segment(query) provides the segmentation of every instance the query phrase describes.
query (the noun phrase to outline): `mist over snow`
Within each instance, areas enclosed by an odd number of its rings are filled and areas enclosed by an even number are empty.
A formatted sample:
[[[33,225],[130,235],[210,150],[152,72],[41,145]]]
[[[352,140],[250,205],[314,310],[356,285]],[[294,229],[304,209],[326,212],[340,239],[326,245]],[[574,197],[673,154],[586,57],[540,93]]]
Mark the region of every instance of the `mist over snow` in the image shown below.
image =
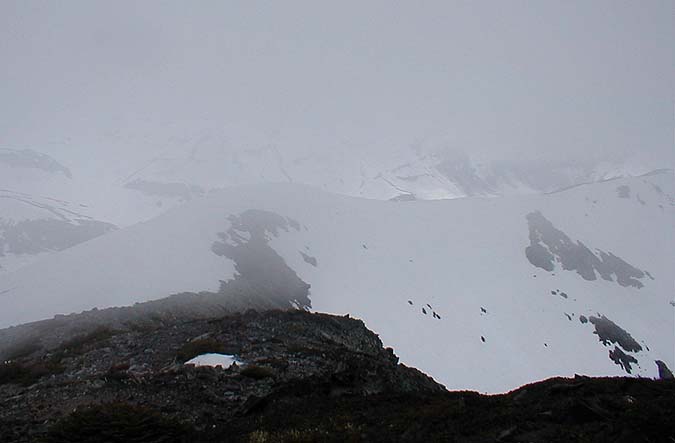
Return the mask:
[[[82,311],[147,303],[183,292],[213,306],[292,308],[351,315],[363,319],[403,360],[453,388],[500,392],[544,377],[575,374],[655,376],[658,362],[675,367],[675,306],[671,273],[674,266],[675,155],[673,121],[675,33],[670,2],[440,2],[275,2],[85,1],[52,2],[5,0],[0,5],[0,126],[0,329]]]
[[[673,368],[673,303],[671,271],[674,265],[672,226],[675,197],[674,174],[666,172],[583,185],[551,194],[427,201],[380,201],[338,195],[298,184],[268,184],[233,187],[184,204],[153,219],[99,237],[4,275],[0,280],[0,294],[6,306],[0,314],[0,327],[96,308],[126,306],[188,292],[195,303],[201,298],[216,311],[249,298],[251,305],[297,308],[360,317],[407,363],[422,369],[450,388],[502,392],[531,381],[557,375],[637,375],[655,377],[658,360]]]

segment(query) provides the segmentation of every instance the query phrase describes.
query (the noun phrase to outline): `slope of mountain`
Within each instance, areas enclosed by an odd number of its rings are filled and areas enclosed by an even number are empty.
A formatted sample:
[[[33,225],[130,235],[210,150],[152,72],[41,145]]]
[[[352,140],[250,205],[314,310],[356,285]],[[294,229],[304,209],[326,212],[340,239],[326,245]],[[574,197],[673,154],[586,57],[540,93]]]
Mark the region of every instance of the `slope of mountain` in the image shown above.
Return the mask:
[[[28,149],[18,149],[0,148],[0,164],[18,169],[33,169],[54,174],[61,174],[68,178],[73,178],[70,170],[48,155]]]
[[[302,149],[276,140],[258,146],[234,145],[225,134],[216,135],[208,133],[176,142],[129,177],[132,183],[139,181],[197,186],[208,189],[266,182],[284,182],[308,184],[339,194],[385,200],[405,195],[419,199],[437,199],[476,196],[499,196],[516,194],[550,192],[579,184],[644,173],[648,170],[619,163],[584,161],[577,160],[516,162],[500,161],[479,161],[459,150],[444,148],[443,145],[428,144],[409,147],[390,147],[384,155],[364,151],[345,143],[317,152]]]
[[[641,174],[649,170],[635,161],[605,161],[570,159],[555,161],[540,159],[501,161],[471,157],[441,140],[429,140],[414,144],[379,143],[380,147],[366,148],[345,140],[328,143],[323,140],[294,140],[277,137],[251,136],[250,132],[228,128],[169,128],[152,134],[102,135],[50,147],[75,165],[70,169],[50,157],[35,151],[0,149],[0,165],[12,165],[12,172],[0,178],[2,189],[86,204],[88,216],[120,226],[126,226],[149,219],[171,208],[226,187],[265,183],[294,183],[311,185],[329,192],[372,199],[408,201],[546,193],[585,183]],[[96,147],[96,156],[91,156],[91,146]],[[319,143],[324,149],[314,149]]]
[[[84,187],[104,192],[121,210],[95,213],[97,217],[119,225],[127,225],[150,218],[169,208],[214,190],[232,186],[273,182],[308,184],[333,193],[375,199],[441,199],[474,196],[495,196],[549,192],[575,185],[624,176],[640,175],[654,168],[643,159],[624,159],[606,160],[573,158],[558,160],[541,158],[502,160],[466,153],[446,139],[430,137],[415,142],[379,140],[357,142],[346,139],[325,140],[325,136],[306,134],[260,134],[248,128],[200,123],[148,129],[135,133],[101,134],[95,137],[85,136],[58,146],[58,152],[74,163],[74,174],[80,182],[83,176],[89,177]],[[97,195],[87,195],[71,199],[84,201],[103,212],[107,206],[98,204]],[[90,146],[96,147],[97,156],[90,158]]]
[[[95,219],[88,215],[89,209],[86,205],[66,201],[73,187],[71,171],[49,156],[30,150],[0,149],[0,272],[11,271],[31,262],[43,255],[66,249],[75,245],[111,231],[115,226]]]
[[[194,300],[219,294],[224,299],[234,294],[278,298],[283,305],[360,317],[409,364],[415,365],[449,387],[499,392],[548,376],[575,374],[656,376],[658,360],[673,368],[673,302],[672,297],[674,184],[672,172],[662,171],[648,176],[607,181],[550,194],[486,199],[397,202],[367,200],[331,194],[299,185],[263,185],[232,188],[190,202],[152,220],[102,236],[0,278],[3,309],[0,315],[0,326],[8,326],[83,310],[133,304],[183,292],[199,293]]]
[[[44,348],[32,341],[0,361],[0,439],[3,443],[140,442],[337,442],[446,441],[461,442],[496,441],[560,442],[577,441],[610,442],[655,442],[675,435],[672,419],[675,406],[675,380],[662,380],[576,377],[568,379],[557,378],[531,384],[505,395],[487,396],[468,391],[450,392],[416,369],[400,364],[393,350],[384,348],[380,339],[360,321],[349,318],[297,311],[251,312],[199,320],[155,319],[75,334],[56,347]],[[61,323],[80,322],[79,315]]]

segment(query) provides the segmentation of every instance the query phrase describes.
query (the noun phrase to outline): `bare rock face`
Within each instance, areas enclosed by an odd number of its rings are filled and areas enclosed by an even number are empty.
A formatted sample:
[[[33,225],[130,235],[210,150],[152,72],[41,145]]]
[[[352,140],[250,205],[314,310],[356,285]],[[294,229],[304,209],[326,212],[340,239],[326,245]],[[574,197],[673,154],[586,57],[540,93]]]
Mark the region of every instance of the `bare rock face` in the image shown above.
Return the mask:
[[[58,174],[62,174],[68,178],[72,178],[71,171],[53,158],[45,154],[28,149],[18,149],[0,148],[0,164],[5,164],[13,168],[28,169],[37,169],[49,173]]]
[[[309,296],[310,285],[300,279],[284,260],[269,244],[268,235],[276,237],[280,230],[288,231],[289,229],[300,230],[300,226],[297,221],[283,217],[273,212],[261,210],[247,210],[237,216],[230,216],[231,227],[226,231],[218,234],[220,240],[212,244],[212,250],[215,254],[229,258],[234,261],[237,274],[233,280],[221,283],[219,293],[223,294],[240,291],[244,291],[266,300],[279,300],[281,308],[284,303],[301,308],[311,308]]]
[[[659,371],[659,379],[666,380],[671,380],[675,379],[675,377],[672,372],[668,367],[665,362],[664,362],[660,360],[655,361]]]
[[[398,358],[358,319],[297,311],[250,311],[211,319],[127,318],[127,322],[99,328],[77,335],[70,334],[48,349],[39,342],[16,344],[0,366],[0,442],[105,442],[397,441],[530,441],[534,442],[593,441],[658,441],[675,435],[671,417],[675,411],[675,385],[672,380],[576,377],[572,379],[556,378],[528,385],[505,395],[484,396],[474,392],[449,392],[421,372],[398,363]],[[186,364],[196,356],[213,353],[237,357],[227,368]],[[78,324],[76,316],[63,319]],[[623,343],[625,337],[607,337]]]
[[[83,218],[79,218],[72,220],[43,218],[34,220],[8,221],[0,220],[0,257],[9,254],[36,254],[51,251],[61,251],[110,232],[117,228],[113,225],[105,222]]]
[[[532,265],[550,272],[555,271],[558,262],[565,271],[576,271],[584,280],[595,281],[598,273],[605,281],[614,281],[621,286],[640,288],[644,287],[642,280],[652,276],[646,271],[640,270],[614,254],[598,250],[594,252],[580,241],[574,241],[567,235],[552,224],[540,211],[527,214],[530,244],[525,250],[526,257]]]
[[[62,421],[67,412],[101,404],[125,404],[129,407],[158,411],[193,429],[205,429],[223,425],[237,415],[260,407],[269,395],[304,384],[319,386],[332,396],[416,392],[441,393],[445,389],[423,373],[400,364],[391,349],[384,349],[380,340],[360,320],[298,311],[270,311],[263,313],[249,312],[210,320],[162,321],[155,324],[131,324],[119,329],[102,328],[69,339],[54,349],[45,349],[37,345],[14,349],[15,355],[0,366],[0,441],[33,441],[72,428]],[[240,363],[225,369],[218,367],[197,367],[183,363],[204,353],[222,353],[236,356]],[[91,420],[111,414],[126,414],[119,409],[90,411],[81,420]],[[164,421],[147,418],[157,427]]]

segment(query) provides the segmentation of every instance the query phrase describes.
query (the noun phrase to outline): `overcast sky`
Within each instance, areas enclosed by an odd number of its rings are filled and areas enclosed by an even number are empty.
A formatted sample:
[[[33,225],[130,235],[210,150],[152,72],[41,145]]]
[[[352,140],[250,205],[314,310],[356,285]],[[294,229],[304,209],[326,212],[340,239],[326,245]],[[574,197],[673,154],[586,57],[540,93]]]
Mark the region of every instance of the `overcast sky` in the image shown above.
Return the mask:
[[[454,147],[499,158],[520,156],[637,155],[670,167],[673,163],[673,93],[675,41],[673,1],[490,1],[483,2],[431,1],[268,1],[66,1],[0,0],[0,146],[45,146],[65,140],[110,133],[181,132],[181,128],[236,126],[271,138],[279,137],[334,149],[335,140],[346,140],[365,149],[378,149],[439,136]]]

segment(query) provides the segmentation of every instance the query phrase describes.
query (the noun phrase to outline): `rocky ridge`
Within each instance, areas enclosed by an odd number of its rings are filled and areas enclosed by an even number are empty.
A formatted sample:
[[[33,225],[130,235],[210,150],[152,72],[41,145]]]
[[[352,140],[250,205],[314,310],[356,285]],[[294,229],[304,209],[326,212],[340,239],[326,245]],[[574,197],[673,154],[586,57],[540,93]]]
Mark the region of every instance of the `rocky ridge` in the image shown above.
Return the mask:
[[[385,441],[532,442],[597,441],[641,442],[666,441],[675,436],[671,418],[675,410],[675,383],[672,379],[596,378],[551,379],[520,388],[508,394],[487,396],[472,392],[450,392],[423,373],[398,363],[398,359],[361,320],[295,310],[249,311],[215,318],[190,320],[158,316],[95,328],[84,328],[79,335],[62,327],[60,339],[18,343],[4,351],[0,372],[0,442],[186,442],[190,441],[211,442],[233,441],[252,442]],[[235,355],[238,363],[226,368],[186,364],[191,358],[208,353]]]
[[[261,314],[251,310],[245,313],[214,319],[135,324],[122,329],[100,328],[69,339],[50,350],[36,344],[14,349],[15,356],[6,355],[0,370],[0,433],[2,441],[30,441],[52,435],[51,431],[70,412],[94,405],[122,403],[158,411],[197,433],[202,433],[224,427],[237,416],[256,408],[269,395],[294,383],[323,383],[330,387],[330,395],[369,395],[387,392],[443,392],[444,388],[422,373],[400,364],[390,348],[384,349],[378,337],[359,320],[297,311],[269,311]],[[226,369],[185,365],[186,360],[205,353],[235,354],[242,363]]]

